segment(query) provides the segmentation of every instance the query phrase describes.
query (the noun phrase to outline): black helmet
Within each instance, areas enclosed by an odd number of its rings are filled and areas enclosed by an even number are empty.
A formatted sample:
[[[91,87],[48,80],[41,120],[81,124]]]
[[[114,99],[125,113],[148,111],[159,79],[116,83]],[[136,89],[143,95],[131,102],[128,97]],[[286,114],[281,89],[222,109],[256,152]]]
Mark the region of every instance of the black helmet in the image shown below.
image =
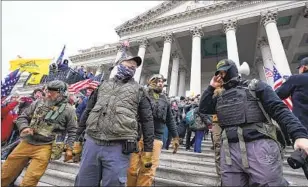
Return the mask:
[[[51,91],[58,91],[62,93],[66,92],[67,90],[67,84],[64,82],[59,80],[55,80],[50,82],[47,84],[47,89]]]

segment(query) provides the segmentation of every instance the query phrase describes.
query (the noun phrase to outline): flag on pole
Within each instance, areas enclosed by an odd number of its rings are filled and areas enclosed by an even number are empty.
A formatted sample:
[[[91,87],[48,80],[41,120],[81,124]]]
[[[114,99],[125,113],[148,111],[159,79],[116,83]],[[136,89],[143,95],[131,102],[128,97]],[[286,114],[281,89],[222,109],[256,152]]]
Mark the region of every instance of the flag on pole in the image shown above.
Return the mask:
[[[283,83],[284,80],[274,65],[273,68],[273,72],[274,86],[274,90],[278,89]],[[283,100],[283,102],[287,105],[290,110],[292,110],[293,106],[292,102],[290,97],[287,97],[289,98]]]
[[[4,81],[4,84],[2,81],[1,88],[1,97],[6,97],[10,95],[11,93],[11,92],[18,81],[20,77],[21,73],[21,71],[20,73],[18,68],[17,70],[16,70],[12,72],[8,75],[7,76]]]
[[[83,80],[76,83],[70,85],[68,89],[69,92],[71,93],[75,93],[80,91],[81,90],[85,89],[89,87],[91,87],[95,89],[99,86],[100,83],[103,76],[103,73],[102,73],[98,75],[89,79]]]
[[[274,77],[273,76],[273,71],[272,70],[268,68],[263,66],[263,68],[266,78]]]
[[[87,80],[83,80],[73,84],[69,85],[68,91],[71,93],[75,93],[80,91],[81,90],[86,88],[91,81],[92,83],[92,80],[90,79],[85,79]]]
[[[95,88],[97,88],[99,85],[102,79],[103,75],[103,73],[102,73],[90,79],[93,81],[89,83],[89,86]]]
[[[61,52],[61,53],[56,62],[57,66],[58,65],[62,64],[63,57],[65,52],[66,46],[65,44]]]

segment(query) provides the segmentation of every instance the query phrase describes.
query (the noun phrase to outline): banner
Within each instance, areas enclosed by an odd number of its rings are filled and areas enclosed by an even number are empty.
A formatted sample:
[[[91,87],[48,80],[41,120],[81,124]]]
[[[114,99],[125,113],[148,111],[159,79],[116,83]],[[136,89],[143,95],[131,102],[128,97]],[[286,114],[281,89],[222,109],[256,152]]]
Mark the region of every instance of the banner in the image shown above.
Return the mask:
[[[48,75],[49,73],[49,66],[52,59],[18,59],[10,61],[10,71],[13,71],[17,69],[20,69],[20,71],[23,71],[31,73],[39,73],[43,75]]]
[[[27,85],[35,85],[40,84],[41,80],[44,75],[44,74],[39,73],[39,74],[34,73],[36,74],[31,74],[31,75],[26,84]]]

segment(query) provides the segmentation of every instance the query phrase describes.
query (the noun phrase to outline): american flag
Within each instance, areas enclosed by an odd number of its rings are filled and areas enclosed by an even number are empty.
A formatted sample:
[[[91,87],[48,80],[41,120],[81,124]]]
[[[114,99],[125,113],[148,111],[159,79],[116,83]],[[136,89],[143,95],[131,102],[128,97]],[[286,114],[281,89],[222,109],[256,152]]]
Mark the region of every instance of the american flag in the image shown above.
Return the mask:
[[[16,83],[17,83],[20,77],[21,73],[21,71],[20,73],[18,68],[17,70],[16,70],[12,72],[8,75],[5,77],[4,84],[1,80],[1,95],[2,97],[6,97],[9,96]]]
[[[273,68],[273,72],[274,86],[274,90],[278,89],[283,83],[284,80],[274,65]],[[290,97],[287,97],[289,98],[283,100],[283,102],[287,105],[290,110],[292,110],[293,106],[292,102]]]
[[[268,68],[263,66],[264,71],[266,78],[274,77],[273,76],[273,71],[272,70]]]
[[[66,46],[65,44],[61,52],[61,53],[56,62],[57,65],[60,65],[62,62],[65,51],[66,47]]]
[[[97,88],[100,83],[101,80],[103,76],[103,74],[100,74],[92,78],[80,81],[76,83],[70,85],[68,89],[69,92],[72,93],[76,93],[80,91],[81,90],[85,89],[89,87]]]

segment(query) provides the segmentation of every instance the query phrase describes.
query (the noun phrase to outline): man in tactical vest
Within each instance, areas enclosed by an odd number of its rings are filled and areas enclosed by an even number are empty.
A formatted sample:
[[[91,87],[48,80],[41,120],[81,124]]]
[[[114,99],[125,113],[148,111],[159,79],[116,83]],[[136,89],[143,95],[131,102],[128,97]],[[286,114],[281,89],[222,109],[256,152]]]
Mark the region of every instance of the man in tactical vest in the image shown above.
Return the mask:
[[[304,149],[308,154],[308,133],[306,129],[294,115],[289,110],[268,84],[254,79],[251,81],[245,81],[240,78],[237,67],[233,61],[225,59],[217,63],[217,70],[208,87],[203,94],[200,103],[200,112],[207,114],[217,114],[222,131],[221,164],[221,177],[223,186],[245,186],[252,185],[275,186],[287,186],[288,182],[283,177],[280,149],[276,133],[277,128],[271,122],[270,116],[279,124],[287,127],[288,132],[293,140],[295,140],[294,149]],[[215,88],[222,87],[224,88],[217,97],[213,97]]]
[[[16,122],[22,140],[9,156],[2,166],[2,171],[1,180],[2,186],[8,186],[28,163],[29,159],[31,160],[20,186],[36,186],[47,167],[50,159],[54,160],[60,158],[65,147],[67,147],[65,158],[65,160],[72,156],[72,149],[76,134],[77,128],[77,118],[74,109],[68,104],[67,93],[67,86],[64,82],[57,80],[50,82],[47,86],[47,96],[32,103],[18,118]],[[64,144],[64,139],[67,132],[68,136],[65,146]]]
[[[142,61],[140,57],[135,57],[125,56],[117,62],[117,73],[113,78],[104,81],[93,93],[90,97],[86,108],[85,113],[80,122],[80,128],[84,128],[83,121],[86,116],[86,128],[85,142],[82,153],[81,164],[74,186],[99,186],[102,179],[102,186],[125,186],[127,177],[126,174],[129,164],[129,160],[131,153],[138,152],[138,133],[139,129],[142,131],[144,143],[144,150],[141,162],[143,168],[150,168],[152,164],[152,156],[154,133],[154,127],[152,111],[150,100],[145,91],[133,78],[137,68],[141,65]]]
[[[151,100],[152,105],[153,109],[154,125],[154,133],[155,131],[153,147],[152,166],[151,168],[145,168],[140,166],[139,164],[142,159],[142,154],[146,151],[144,145],[144,136],[139,142],[139,153],[135,153],[131,155],[130,164],[127,174],[128,179],[127,186],[151,186],[153,182],[157,167],[159,166],[159,159],[161,151],[163,144],[163,136],[165,124],[167,125],[169,131],[172,135],[172,144],[174,149],[173,153],[176,153],[179,145],[179,139],[176,124],[171,110],[171,106],[169,101],[166,96],[162,93],[165,80],[163,76],[159,74],[155,74],[149,79],[148,84],[148,89],[147,91]]]

